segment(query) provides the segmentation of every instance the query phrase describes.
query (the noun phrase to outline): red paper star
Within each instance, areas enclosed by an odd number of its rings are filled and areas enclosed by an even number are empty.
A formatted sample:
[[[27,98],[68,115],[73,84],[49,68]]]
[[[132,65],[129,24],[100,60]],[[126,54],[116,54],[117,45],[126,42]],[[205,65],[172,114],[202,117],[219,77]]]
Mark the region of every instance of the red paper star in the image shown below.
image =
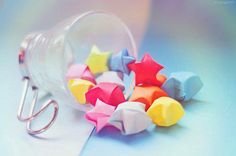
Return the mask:
[[[141,61],[141,62],[136,63],[132,63],[128,65],[131,71],[132,70],[135,74],[135,81],[136,85],[143,84],[147,84],[152,85],[161,86],[162,83],[158,80],[157,81],[156,75],[162,68],[163,70],[163,66],[154,61],[150,55],[149,54],[145,54]]]

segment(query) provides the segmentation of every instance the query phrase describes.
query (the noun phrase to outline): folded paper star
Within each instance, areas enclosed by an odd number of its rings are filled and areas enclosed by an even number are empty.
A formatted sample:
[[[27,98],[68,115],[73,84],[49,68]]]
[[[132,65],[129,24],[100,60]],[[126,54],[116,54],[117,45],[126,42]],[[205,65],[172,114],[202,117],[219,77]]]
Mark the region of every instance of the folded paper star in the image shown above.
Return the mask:
[[[147,113],[155,124],[161,126],[170,126],[175,124],[182,118],[184,114],[184,110],[181,104],[177,101],[171,98],[167,97],[162,97],[154,101],[150,108],[148,109]]]
[[[186,101],[190,100],[193,96],[199,92],[199,91],[203,86],[203,84],[199,76],[191,72],[176,72],[171,74],[167,81],[162,85],[163,90],[165,90],[168,94],[171,97],[177,100],[182,101]]]
[[[87,65],[83,64],[74,64],[70,66],[66,74],[66,78],[68,82],[71,79],[82,79],[90,81],[95,84],[96,84],[93,74],[91,73]]]
[[[86,80],[80,79],[72,79],[68,81],[68,87],[71,92],[75,98],[80,104],[84,104],[86,103],[86,99],[85,94],[88,90],[95,86],[92,82]]]
[[[164,75],[162,74],[158,74],[157,73],[156,78],[161,84],[162,86],[164,83],[167,79],[168,78]]]
[[[130,73],[130,71],[127,65],[131,63],[135,62],[135,58],[129,55],[128,50],[126,49],[121,50],[118,54],[117,54],[112,57],[111,56],[110,65],[110,69],[113,71],[122,72],[128,74]]]
[[[151,124],[151,120],[149,116],[146,114],[145,109],[145,104],[138,102],[125,102],[120,104],[110,118],[109,123],[120,130],[122,133],[122,134],[126,135],[135,134],[140,132],[146,129]]]
[[[86,63],[89,67],[91,71],[93,74],[97,74],[105,71],[108,71],[108,67],[109,59],[111,55],[111,52],[102,52],[95,46],[93,46],[91,50],[91,52],[86,61]]]
[[[102,101],[110,105],[116,106],[121,103],[125,101],[125,98],[123,93],[120,87],[117,85],[113,83],[103,82],[104,83],[100,83],[91,89],[86,93],[86,99],[89,103],[94,105],[96,101],[98,98]]]
[[[113,83],[117,84],[123,91],[125,88],[125,86],[122,80],[119,75],[119,73],[111,71],[108,71],[101,74],[101,75],[96,78],[96,82],[99,83],[106,82]]]
[[[145,54],[141,61],[142,62],[136,63],[132,63],[127,66],[135,73],[135,81],[136,85],[143,84],[147,84],[152,85],[161,86],[161,82],[156,79],[156,75],[162,68],[163,70],[163,66],[154,61],[150,55],[149,54]]]
[[[167,96],[168,96],[167,93],[158,87],[156,86],[135,86],[134,90],[129,100],[130,101],[135,101],[140,102],[146,104],[146,110],[150,107],[154,100],[160,97]]]
[[[108,122],[110,117],[114,111],[115,109],[115,107],[107,104],[98,99],[97,100],[95,106],[91,111],[89,111],[85,114],[85,118],[96,126],[96,132],[98,132],[103,128],[106,126],[111,125]]]

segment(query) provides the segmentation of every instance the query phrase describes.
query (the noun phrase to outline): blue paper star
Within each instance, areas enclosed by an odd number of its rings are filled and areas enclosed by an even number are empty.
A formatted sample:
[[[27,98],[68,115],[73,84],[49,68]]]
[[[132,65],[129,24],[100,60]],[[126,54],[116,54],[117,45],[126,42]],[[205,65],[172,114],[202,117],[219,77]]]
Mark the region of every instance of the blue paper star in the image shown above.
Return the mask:
[[[186,101],[190,100],[193,96],[199,92],[199,91],[203,86],[203,84],[199,76],[191,72],[174,72],[176,73],[171,73],[170,77],[168,78],[162,86],[162,89],[165,90],[168,95],[173,98],[180,101]]]
[[[110,69],[113,71],[122,72],[128,74],[130,73],[130,71],[127,65],[131,63],[135,62],[135,58],[129,55],[128,50],[126,49],[121,50],[118,54],[117,54],[112,57],[110,61]]]

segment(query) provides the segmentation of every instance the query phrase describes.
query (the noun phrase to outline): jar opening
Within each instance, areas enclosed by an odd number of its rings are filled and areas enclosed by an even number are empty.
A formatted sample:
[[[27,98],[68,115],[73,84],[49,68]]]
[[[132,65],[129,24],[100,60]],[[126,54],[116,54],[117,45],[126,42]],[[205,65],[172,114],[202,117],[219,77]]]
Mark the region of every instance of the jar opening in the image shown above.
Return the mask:
[[[132,37],[131,33],[127,27],[120,19],[113,15],[105,12],[89,12],[82,15],[76,18],[73,22],[68,28],[65,38],[65,57],[67,60],[64,65],[67,69],[73,64],[84,64],[86,60],[90,53],[92,47],[95,45],[102,51],[108,51],[112,52],[112,55],[116,54],[124,48],[127,48],[130,56],[137,58],[137,53],[136,48],[133,37]],[[126,85],[125,88],[126,88],[125,92],[126,98],[130,94],[133,87],[133,80],[134,76],[132,75],[125,75],[124,80]],[[69,94],[71,94],[68,88],[68,83],[65,77],[64,79],[64,84],[66,89]],[[67,70],[65,70],[64,75],[66,74]]]

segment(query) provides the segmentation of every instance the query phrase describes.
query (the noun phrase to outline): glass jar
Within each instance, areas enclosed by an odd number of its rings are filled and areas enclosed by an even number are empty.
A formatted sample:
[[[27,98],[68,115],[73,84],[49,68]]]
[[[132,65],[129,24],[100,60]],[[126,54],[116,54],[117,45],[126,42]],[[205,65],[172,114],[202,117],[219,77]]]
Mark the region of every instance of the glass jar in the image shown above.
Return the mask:
[[[92,46],[95,45],[103,51],[110,51],[114,54],[118,52],[123,48],[127,48],[130,54],[136,58],[137,54],[136,48],[132,34],[124,23],[118,18],[110,13],[99,11],[85,13],[79,16],[75,16],[62,22],[49,30],[30,34],[23,41],[21,45],[20,57],[20,66],[23,77],[29,78],[31,86],[35,86],[40,91],[52,94],[55,99],[59,102],[66,103],[81,111],[85,111],[90,109],[90,105],[82,105],[78,104],[68,88],[65,76],[68,69],[71,64],[78,63],[84,64],[90,52]],[[132,76],[128,77],[131,81],[125,81],[129,83],[126,87],[125,94],[128,95],[132,87]]]

